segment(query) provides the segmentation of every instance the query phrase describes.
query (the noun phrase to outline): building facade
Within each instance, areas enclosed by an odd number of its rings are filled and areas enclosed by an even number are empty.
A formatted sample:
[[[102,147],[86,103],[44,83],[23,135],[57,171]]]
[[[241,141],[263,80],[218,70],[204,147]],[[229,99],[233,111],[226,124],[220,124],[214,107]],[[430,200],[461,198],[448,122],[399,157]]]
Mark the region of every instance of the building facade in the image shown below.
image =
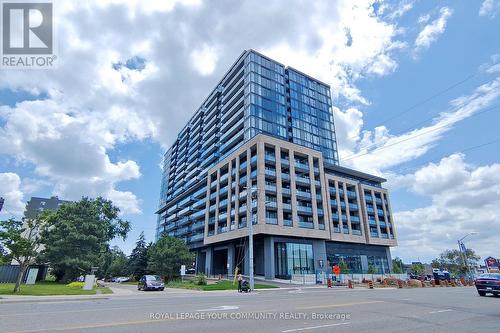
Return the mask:
[[[210,274],[229,274],[237,267],[244,272],[248,272],[248,223],[254,223],[254,243],[255,273],[270,278],[289,278],[295,274],[312,274],[344,261],[353,273],[366,271],[370,265],[380,272],[391,271],[390,246],[398,245],[387,190],[381,187],[384,179],[339,166],[335,131],[329,86],[297,70],[282,65],[250,49],[241,55],[183,129],[173,145],[164,156],[160,204],[158,212],[157,238],[164,234],[182,238],[197,255],[197,270]]]
[[[48,210],[50,211],[57,210],[60,205],[64,203],[68,203],[71,201],[62,200],[57,197],[58,196],[54,196],[49,198],[31,197],[27,203],[25,208],[24,217],[26,219],[33,219],[37,217],[42,211]]]

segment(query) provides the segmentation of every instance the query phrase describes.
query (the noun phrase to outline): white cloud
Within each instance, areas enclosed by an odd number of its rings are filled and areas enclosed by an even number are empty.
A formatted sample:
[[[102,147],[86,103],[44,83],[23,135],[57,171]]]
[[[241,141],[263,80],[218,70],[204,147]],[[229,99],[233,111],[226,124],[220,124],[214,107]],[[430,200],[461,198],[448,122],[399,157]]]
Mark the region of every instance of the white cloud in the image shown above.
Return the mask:
[[[444,33],[448,20],[451,16],[453,12],[450,8],[446,7],[442,7],[439,13],[439,17],[424,27],[417,37],[415,41],[416,52],[427,48],[434,42],[438,39],[440,35]]]
[[[414,260],[419,257],[427,262],[446,249],[455,248],[457,240],[468,233],[473,231],[480,232],[479,236],[467,238],[467,245],[484,258],[500,251],[500,216],[497,211],[500,204],[500,164],[494,164],[477,167],[466,163],[464,154],[454,154],[444,158],[438,164],[431,163],[423,167],[413,174],[399,175],[407,180],[408,189],[418,194],[430,197],[432,201],[430,205],[415,209],[395,213],[395,220],[397,224],[400,246],[395,250],[395,254],[400,255],[409,260]]]
[[[471,94],[454,99],[450,102],[451,110],[441,114],[433,119],[431,125],[421,127],[395,136],[384,126],[377,127],[372,131],[364,131],[360,134],[360,119],[351,125],[351,133],[346,140],[346,130],[339,132],[338,142],[341,148],[346,141],[348,147],[356,146],[354,150],[340,151],[340,158],[341,162],[357,169],[378,174],[390,168],[421,156],[434,146],[439,139],[457,123],[493,105],[500,98],[500,77],[476,88]],[[343,114],[340,119],[348,116]]]
[[[484,0],[481,5],[479,12],[480,17],[481,16],[487,16],[491,18],[494,18],[500,11],[500,1],[498,0]]]
[[[23,199],[24,195],[20,188],[21,186],[21,179],[16,173],[8,172],[6,173],[0,173],[0,197],[3,197],[5,200],[4,206],[0,214],[0,218],[20,217],[23,214],[25,206]]]
[[[201,49],[197,49],[193,50],[190,56],[192,63],[192,65],[201,75],[206,76],[210,75],[214,72],[218,58],[217,51],[215,47],[211,47],[205,44]]]
[[[430,18],[430,14],[427,14],[419,16],[418,20],[418,24],[419,23],[423,24],[428,22]]]
[[[19,103],[14,107],[0,107],[0,154],[7,154],[34,167],[36,176],[53,184],[53,193],[71,199],[78,199],[81,195],[114,197],[124,203],[122,209],[133,212],[139,211],[140,200],[131,192],[117,190],[121,181],[140,178],[139,166],[134,160],[112,160],[110,154],[118,145],[139,140],[151,139],[167,147],[230,65],[243,50],[253,48],[331,84],[336,99],[356,104],[370,104],[356,86],[356,81],[366,76],[386,75],[397,69],[396,52],[406,45],[397,39],[401,33],[396,25],[375,13],[373,7],[377,0],[349,1],[325,1],[312,4],[298,1],[288,4],[285,11],[281,1],[273,0],[265,2],[248,1],[225,3],[207,3],[199,1],[114,1],[61,2],[58,6],[57,16],[58,41],[61,46],[58,69],[37,72],[35,76],[31,71],[1,71],[0,88],[47,94],[47,99]],[[136,58],[144,60],[144,68],[127,67],[127,61]],[[25,187],[33,191],[40,185],[33,182]],[[349,117],[361,119],[361,113],[353,111]]]
[[[402,16],[412,9],[415,1],[402,0],[404,1],[400,1],[393,11],[388,15],[389,18],[393,20]]]

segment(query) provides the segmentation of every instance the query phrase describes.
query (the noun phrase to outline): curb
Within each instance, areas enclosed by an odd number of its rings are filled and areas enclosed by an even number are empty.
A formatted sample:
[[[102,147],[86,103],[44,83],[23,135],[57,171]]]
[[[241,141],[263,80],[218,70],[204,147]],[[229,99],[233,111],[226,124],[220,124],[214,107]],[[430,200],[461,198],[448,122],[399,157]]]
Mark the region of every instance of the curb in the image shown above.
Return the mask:
[[[32,303],[45,302],[76,301],[85,301],[104,300],[111,299],[108,297],[72,297],[74,298],[69,297],[65,297],[55,298],[52,296],[36,296],[39,298],[20,298],[27,296],[18,296],[19,298],[4,298],[0,297],[0,304],[17,303]]]

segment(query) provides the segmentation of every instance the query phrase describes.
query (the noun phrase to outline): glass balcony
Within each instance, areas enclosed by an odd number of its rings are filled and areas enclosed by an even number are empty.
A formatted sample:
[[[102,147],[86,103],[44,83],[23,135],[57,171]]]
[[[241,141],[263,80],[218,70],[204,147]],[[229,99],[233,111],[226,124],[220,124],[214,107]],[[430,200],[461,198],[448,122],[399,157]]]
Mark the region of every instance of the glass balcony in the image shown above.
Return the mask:
[[[313,222],[305,221],[300,221],[299,220],[298,225],[300,228],[304,228],[313,229],[314,227],[314,226]]]
[[[289,203],[283,203],[283,210],[291,210],[291,204]]]
[[[351,222],[355,223],[359,223],[360,222],[360,218],[357,216],[350,216]]]
[[[202,233],[197,234],[193,235],[189,238],[190,242],[194,242],[198,241],[203,240],[204,236],[204,234]]]
[[[296,193],[296,195],[302,197],[306,198],[311,199],[312,197],[310,192],[301,191],[297,190]]]
[[[307,163],[303,163],[299,161],[295,161],[295,167],[303,170],[309,170],[309,164]]]
[[[277,191],[277,189],[275,185],[265,185],[265,187],[266,191],[275,192]]]
[[[355,235],[362,235],[361,230],[353,229],[352,230],[352,234]]]
[[[357,209],[358,211],[358,205],[353,203],[349,203],[349,206],[350,210],[356,211]]]
[[[296,176],[295,180],[297,181],[295,182],[301,182],[299,183],[307,184],[309,185],[311,181],[310,178],[308,178],[300,176]]]
[[[302,206],[298,205],[297,208],[298,211],[312,214],[312,208],[307,206]]]
[[[292,220],[288,219],[284,219],[283,221],[283,225],[286,226],[292,226],[293,224],[292,225]]]
[[[278,224],[278,220],[279,219],[275,218],[266,217],[266,224],[278,225],[276,224]]]
[[[265,175],[273,177],[276,177],[276,171],[274,170],[266,169],[265,171]]]

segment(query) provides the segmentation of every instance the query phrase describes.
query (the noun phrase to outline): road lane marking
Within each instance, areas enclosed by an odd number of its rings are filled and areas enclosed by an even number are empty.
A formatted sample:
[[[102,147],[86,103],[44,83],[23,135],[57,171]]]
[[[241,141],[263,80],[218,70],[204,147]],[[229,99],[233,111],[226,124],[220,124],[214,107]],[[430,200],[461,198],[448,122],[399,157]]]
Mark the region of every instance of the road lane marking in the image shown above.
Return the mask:
[[[342,322],[344,323],[340,323],[324,325],[308,327],[292,329],[282,331],[282,333],[298,332],[301,331],[317,329],[322,328],[337,326],[346,325],[350,324],[350,322]]]
[[[433,311],[429,312],[429,314],[442,313],[447,312],[451,312],[455,310],[449,309],[444,309],[446,310],[441,310]]]
[[[132,321],[118,322],[97,324],[85,325],[78,326],[60,327],[52,328],[34,329],[15,331],[9,331],[9,333],[28,333],[45,332],[62,331],[79,330],[83,330],[99,328],[114,327],[120,326],[137,325],[153,323],[157,323],[169,321],[174,321],[177,319],[171,318],[167,319],[159,320],[144,320]]]
[[[355,302],[349,303],[335,304],[323,305],[304,307],[300,307],[296,309],[300,309],[305,310],[310,309],[328,308],[335,307],[344,307],[357,305],[372,304],[380,303],[384,303],[384,301],[366,301],[364,302]]]
[[[195,310],[198,312],[205,312],[218,311],[235,310],[239,308],[239,306],[220,306],[216,307],[207,309]]]

